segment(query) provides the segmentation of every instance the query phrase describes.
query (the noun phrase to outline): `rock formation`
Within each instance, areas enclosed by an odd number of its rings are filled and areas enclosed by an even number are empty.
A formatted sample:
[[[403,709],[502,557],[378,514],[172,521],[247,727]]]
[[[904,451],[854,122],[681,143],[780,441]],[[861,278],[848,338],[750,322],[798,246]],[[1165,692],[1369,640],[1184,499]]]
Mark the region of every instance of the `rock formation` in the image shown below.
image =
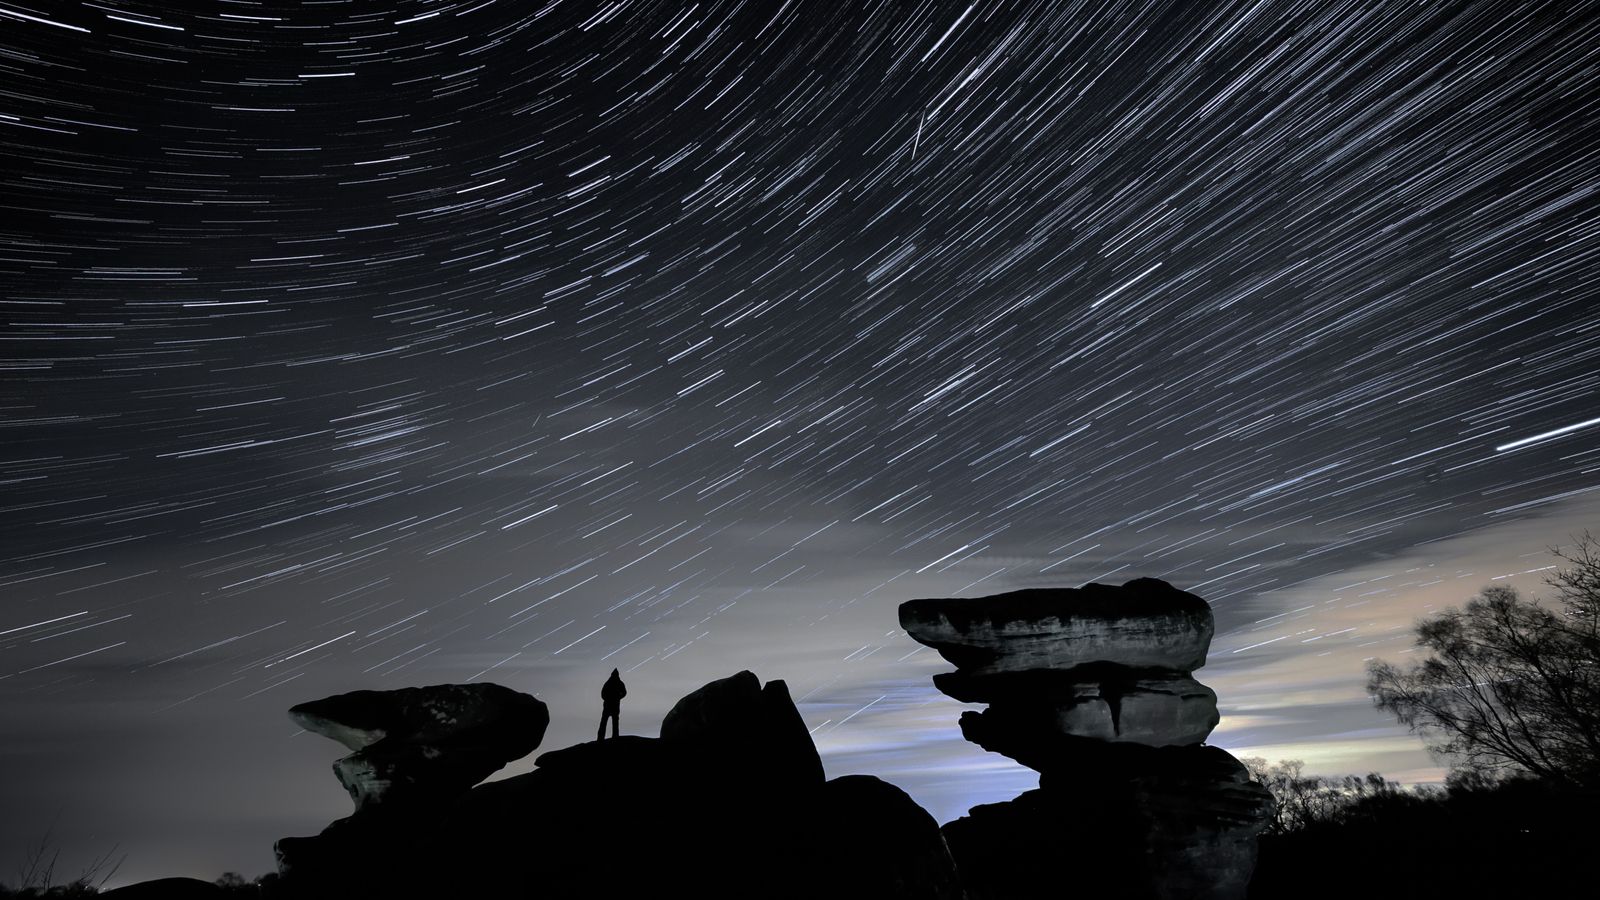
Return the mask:
[[[966,738],[1040,772],[1040,787],[1007,802],[981,805],[942,827],[899,788],[868,775],[829,779],[784,681],[765,683],[747,670],[706,684],[680,699],[664,717],[659,737],[626,735],[545,752],[531,772],[481,784],[484,778],[539,746],[551,718],[544,704],[531,696],[488,683],[352,692],[294,706],[290,718],[352,750],[332,768],[357,808],[316,835],[277,841],[278,873],[261,884],[267,900],[401,896],[522,897],[639,896],[677,892],[704,898],[1003,900],[1043,897],[1238,900],[1246,894],[1272,798],[1228,752],[1203,744],[1219,720],[1215,694],[1192,676],[1204,664],[1214,625],[1205,601],[1151,578],[1122,585],[1019,591],[986,598],[915,600],[900,605],[900,622],[912,638],[935,648],[957,668],[933,679],[952,698],[988,706],[960,716]],[[151,881],[128,896],[215,895],[220,887]]]
[[[453,793],[424,789],[435,773],[449,773],[454,787],[492,758],[485,747],[517,748],[526,743],[498,742],[525,714],[523,695],[489,684],[481,699],[447,718],[471,728],[433,728],[430,709],[448,706],[455,694],[434,687],[429,695],[361,692],[294,707],[290,715],[312,730],[335,737],[371,759],[396,760],[393,777],[351,778],[352,766],[335,767],[360,808],[313,838],[279,840],[280,878],[272,888],[274,898],[392,896],[530,897],[643,896],[676,891],[704,898],[858,898],[963,900],[955,866],[937,823],[901,790],[869,775],[826,780],[819,755],[783,681],[765,683],[746,671],[707,684],[682,698],[663,719],[660,738],[626,735],[545,752],[533,771]],[[385,743],[426,748],[427,765],[412,767],[413,753],[369,754]]]
[[[981,598],[912,600],[900,606],[900,622],[912,638],[937,650],[958,670],[934,677],[936,686],[958,700],[988,704],[986,711],[966,711],[960,723],[964,737],[1041,772],[1040,788],[1008,802],[981,806],[943,828],[969,899],[1078,895],[1138,898],[1243,898],[1253,869],[1257,836],[1269,817],[1271,798],[1232,756],[1203,742],[1219,720],[1215,694],[1191,676],[1204,663],[1214,627],[1208,603],[1156,579],[1138,579],[1117,587],[1090,583],[1082,589],[1034,589]]]
[[[290,718],[310,732],[326,736],[356,751],[334,763],[335,775],[361,810],[381,804],[406,803],[457,796],[507,764],[532,752],[539,744],[550,721],[547,706],[535,698],[489,682],[380,691],[356,691],[298,705],[289,710]]]
[[[747,770],[752,763],[767,775],[793,780],[798,787],[820,786],[825,778],[821,759],[783,680],[771,680],[764,687],[752,672],[742,671],[732,676],[713,681],[681,698],[663,718],[660,737],[719,759],[724,766]]]
[[[440,685],[384,691],[356,691],[298,705],[289,710],[290,717],[309,731],[332,738],[355,751],[333,763],[334,773],[356,804],[355,814],[335,822],[314,837],[280,839],[275,846],[279,872],[290,887],[316,885],[321,890],[371,889],[379,885],[402,885],[418,866],[412,852],[418,836],[428,830],[427,823],[489,775],[538,747],[550,720],[544,702],[493,683]]]
[[[1155,579],[1137,579],[1119,587],[1091,583],[1080,589],[1030,589],[983,597],[907,601],[899,607],[900,623],[915,639],[934,648],[970,678],[1006,672],[1058,671],[1098,662],[1130,667],[1191,671],[1203,666],[1214,628],[1210,606],[1200,598]]]

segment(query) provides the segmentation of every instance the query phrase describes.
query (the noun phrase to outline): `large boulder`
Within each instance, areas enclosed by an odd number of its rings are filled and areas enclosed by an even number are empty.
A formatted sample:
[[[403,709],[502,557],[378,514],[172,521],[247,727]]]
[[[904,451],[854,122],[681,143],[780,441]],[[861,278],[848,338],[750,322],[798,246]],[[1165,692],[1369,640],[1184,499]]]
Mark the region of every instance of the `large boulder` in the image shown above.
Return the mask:
[[[870,776],[847,776],[801,789],[775,772],[770,780],[728,766],[680,734],[677,739],[630,736],[580,744],[543,753],[534,772],[480,785],[443,821],[433,852],[456,861],[449,889],[457,896],[645,896],[661,893],[664,882],[692,883],[692,896],[711,898],[767,897],[800,900],[829,897],[881,900],[962,900],[954,865],[935,820],[900,789]],[[533,848],[537,865],[507,867],[503,861],[527,855]]]
[[[1017,683],[1003,691],[967,690],[970,682],[934,679],[941,687],[954,683],[957,687],[946,691],[972,703],[975,695],[994,696],[987,712],[970,714],[987,719],[990,729],[1004,729],[1014,741],[1047,740],[1057,734],[1155,746],[1202,744],[1220,720],[1215,692],[1184,674],[1130,671],[1111,667],[1081,667],[1055,679],[1029,679],[1034,691],[1023,691]]]
[[[419,852],[426,844],[440,808],[370,808],[332,822],[316,835],[280,838],[273,845],[276,870],[286,897],[320,897],[355,892],[377,896],[410,883],[428,870],[428,857]]]
[[[702,878],[698,870],[718,866],[722,850],[701,823],[722,806],[722,798],[690,756],[658,738],[624,734],[616,738],[582,743],[540,754],[534,771],[486,783],[472,790],[441,819],[435,853],[451,862],[450,894],[465,897],[576,897],[591,893],[612,897],[646,891],[675,868],[690,865],[684,842],[701,844],[704,855],[693,861],[694,881]]]
[[[660,893],[664,882],[682,880],[696,897],[743,898],[755,896],[801,900],[824,897],[960,899],[952,862],[935,820],[898,788],[870,777],[854,776],[824,782],[819,756],[782,681],[762,682],[748,671],[705,684],[680,700],[664,719],[660,738],[629,736],[580,744],[540,754],[534,772],[481,785],[465,797],[442,823],[440,853],[459,861],[453,868],[464,875],[450,887],[464,896],[633,896]],[[505,867],[503,861],[526,853],[537,847],[537,867]]]
[[[936,820],[900,788],[869,775],[847,775],[827,781],[820,791],[813,814],[814,827],[808,829],[810,857],[825,863],[820,865],[813,896],[868,898],[921,898],[928,900],[963,900],[964,896],[954,862]]]
[[[538,699],[495,683],[483,682],[468,684],[446,684],[379,691],[359,690],[298,704],[289,710],[290,718],[309,731],[335,739],[354,751],[386,738],[417,743],[499,740],[514,744],[531,743],[521,755],[536,747],[548,723],[548,709]]]
[[[771,680],[764,687],[756,676],[747,670],[710,682],[680,699],[663,718],[660,739],[690,747],[740,771],[755,770],[765,780],[810,788],[822,784],[824,775],[820,756],[783,680]]]
[[[384,691],[357,691],[292,706],[288,715],[307,730],[333,739],[356,751],[334,763],[335,775],[360,809],[382,804],[435,801],[462,793],[508,763],[528,754],[539,745],[550,720],[546,705],[534,697],[491,683],[437,685]]]
[[[451,894],[466,897],[513,897],[646,896],[661,892],[663,883],[686,882],[695,896],[728,897],[763,881],[763,873],[786,871],[785,859],[792,846],[793,792],[752,780],[748,773],[734,773],[680,742],[635,735],[578,744],[542,754],[534,771],[481,785],[468,794],[441,823],[438,853],[454,861]],[[522,858],[531,864],[507,865]]]
[[[1080,589],[1030,589],[987,597],[913,600],[900,605],[900,622],[911,637],[938,650],[958,670],[933,676],[937,687],[955,699],[989,705],[960,715],[960,727],[966,739],[1041,772],[1040,788],[1005,803],[977,807],[943,829],[970,900],[1055,896],[1068,883],[1074,895],[1162,900],[1243,898],[1254,866],[1257,836],[1270,816],[1272,799],[1226,751],[1202,745],[1219,721],[1216,694],[1190,676],[1204,664],[1215,625],[1207,602],[1156,579],[1136,579],[1118,587],[1090,584]]]
[[[425,849],[440,815],[487,776],[538,747],[550,718],[544,702],[491,682],[346,693],[294,706],[289,716],[308,730],[331,738],[356,751],[333,763],[336,777],[357,804],[354,814],[331,823],[316,836],[282,838],[274,844],[278,873],[289,896],[366,892],[377,895],[427,878],[433,862]]]
[[[1156,579],[1140,578],[1119,587],[1092,583],[1080,588],[1027,589],[985,597],[910,600],[899,607],[900,624],[912,638],[937,650],[943,657],[971,676],[1042,669],[1066,669],[1093,663],[1111,663],[1138,668],[1156,668],[1188,673],[1203,666],[1215,626],[1210,608],[1203,599]]]
[[[970,900],[1059,896],[1062,884],[1071,883],[1074,895],[1137,900],[1222,900],[1245,897],[1256,857],[1257,837],[1270,813],[1271,798],[1264,788],[1250,781],[1244,767],[1222,750],[1210,747],[1138,748],[1130,744],[1111,753],[1088,742],[1077,742],[1079,769],[1045,775],[1039,788],[1006,802],[979,806],[942,828]]]

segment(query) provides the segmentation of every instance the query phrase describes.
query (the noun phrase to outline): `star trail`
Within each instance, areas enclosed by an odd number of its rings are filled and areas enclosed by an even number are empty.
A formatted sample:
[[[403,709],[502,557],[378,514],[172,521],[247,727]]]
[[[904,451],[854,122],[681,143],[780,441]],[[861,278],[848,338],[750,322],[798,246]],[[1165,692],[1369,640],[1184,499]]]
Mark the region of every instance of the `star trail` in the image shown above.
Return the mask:
[[[494,679],[551,704],[550,749],[585,739],[609,668],[631,673],[622,730],[650,733],[678,695],[741,668],[788,681],[832,775],[872,771],[907,788],[942,821],[1015,791],[1030,773],[966,744],[927,676],[944,668],[895,627],[902,599],[1160,576],[1213,602],[1219,627],[1206,679],[1222,698],[1218,743],[1246,752],[1330,747],[1327,764],[1428,777],[1422,747],[1364,700],[1362,660],[1405,653],[1414,617],[1505,579],[1536,594],[1552,547],[1600,518],[1600,17],[1583,4],[1339,2],[879,2],[579,0],[162,4],[129,0],[0,0],[0,733],[5,734],[0,846],[22,846],[54,818],[76,853],[129,848],[128,878],[268,871],[274,837],[316,830],[347,803],[324,782],[332,753],[282,715],[292,703],[355,688]]]

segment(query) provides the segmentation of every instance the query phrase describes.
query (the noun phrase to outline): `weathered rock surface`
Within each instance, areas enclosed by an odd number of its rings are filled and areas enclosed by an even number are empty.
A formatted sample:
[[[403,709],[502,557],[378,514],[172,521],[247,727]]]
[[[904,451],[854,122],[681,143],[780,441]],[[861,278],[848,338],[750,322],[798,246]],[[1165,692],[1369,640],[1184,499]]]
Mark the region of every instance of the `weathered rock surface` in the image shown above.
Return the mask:
[[[309,731],[333,738],[356,752],[334,763],[335,775],[352,797],[358,810],[381,804],[432,801],[462,793],[508,763],[536,749],[549,723],[547,706],[535,698],[492,683],[408,687],[391,691],[355,691],[297,705],[288,712],[291,718]]]
[[[959,667],[957,671],[933,676],[936,686],[958,700],[989,704],[987,712],[964,714],[961,727],[974,742],[1037,768],[1051,764],[1048,750],[1060,735],[1159,746],[1201,744],[1220,721],[1215,694],[1188,674],[1202,665],[1214,627],[1209,606],[1200,598],[1154,579],[1136,579],[1120,587],[1092,584],[1080,589],[1043,589],[1012,592],[991,597],[909,601],[900,607],[900,620],[912,637],[934,647]]]
[[[1031,589],[978,598],[924,599],[908,601],[899,607],[900,624],[912,638],[935,649],[969,676],[1043,669],[1066,669],[1088,664],[1109,662],[1127,666],[1190,672],[1203,666],[1214,628],[1210,608],[1203,599],[1155,579],[1136,579],[1118,587],[1091,583],[1079,589]]]
[[[333,764],[334,773],[356,804],[354,815],[335,821],[316,836],[281,838],[274,847],[278,871],[291,895],[314,887],[332,892],[402,886],[427,866],[416,854],[415,838],[432,830],[435,818],[485,777],[537,748],[550,721],[546,705],[535,698],[489,682],[346,693],[291,707],[290,717],[309,731],[333,738],[356,751]]]
[[[1219,722],[1215,693],[1187,676],[1164,679],[1139,679],[1121,683],[1091,682],[1074,684],[1072,689],[1035,704],[994,704],[985,712],[964,714],[981,718],[991,734],[1005,732],[1015,750],[1024,744],[1050,740],[1054,734],[1116,742],[1130,742],[1153,746],[1201,744]],[[1005,749],[991,748],[1011,756]]]
[[[1257,836],[1270,816],[1271,798],[1226,751],[1202,745],[1219,721],[1216,694],[1189,675],[1202,665],[1214,628],[1210,607],[1200,598],[1153,579],[1139,579],[1118,587],[1094,584],[1078,589],[1020,591],[983,598],[910,601],[900,607],[900,622],[912,638],[937,649],[958,670],[933,677],[940,690],[962,701],[988,704],[987,710],[963,712],[959,723],[965,738],[1041,772],[1040,787],[1006,803],[979,806],[943,829],[969,900],[1057,896],[1067,884],[1074,895],[1168,900],[1244,898],[1255,861]]]

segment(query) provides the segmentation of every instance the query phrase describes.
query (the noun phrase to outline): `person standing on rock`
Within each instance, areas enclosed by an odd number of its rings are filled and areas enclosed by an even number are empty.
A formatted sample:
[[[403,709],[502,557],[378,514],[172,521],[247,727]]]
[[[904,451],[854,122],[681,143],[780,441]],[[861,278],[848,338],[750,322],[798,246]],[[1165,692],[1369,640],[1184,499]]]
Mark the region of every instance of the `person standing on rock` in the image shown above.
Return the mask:
[[[618,671],[615,667],[601,690],[603,705],[602,718],[597,735],[597,741],[604,739],[607,719],[611,722],[613,739],[619,735],[619,722],[620,702],[626,695],[627,691]]]

